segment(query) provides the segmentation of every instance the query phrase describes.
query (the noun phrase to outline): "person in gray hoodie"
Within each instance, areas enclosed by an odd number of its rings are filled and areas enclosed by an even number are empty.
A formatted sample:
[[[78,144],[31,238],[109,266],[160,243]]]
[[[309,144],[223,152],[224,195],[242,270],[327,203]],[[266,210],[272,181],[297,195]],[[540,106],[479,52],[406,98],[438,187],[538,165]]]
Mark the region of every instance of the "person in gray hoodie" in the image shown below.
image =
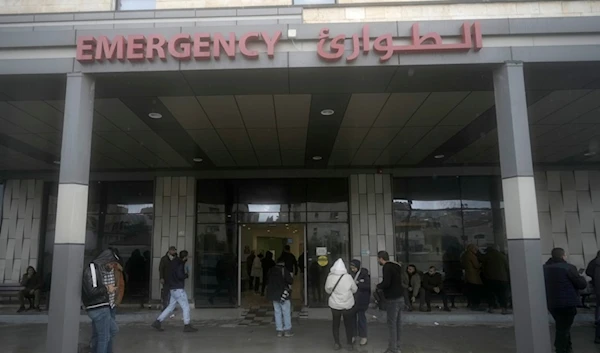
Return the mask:
[[[600,345],[600,251],[598,251],[597,256],[591,261],[589,263],[585,271],[587,276],[591,277],[595,296],[596,300],[595,321],[596,326],[595,335],[595,343]]]

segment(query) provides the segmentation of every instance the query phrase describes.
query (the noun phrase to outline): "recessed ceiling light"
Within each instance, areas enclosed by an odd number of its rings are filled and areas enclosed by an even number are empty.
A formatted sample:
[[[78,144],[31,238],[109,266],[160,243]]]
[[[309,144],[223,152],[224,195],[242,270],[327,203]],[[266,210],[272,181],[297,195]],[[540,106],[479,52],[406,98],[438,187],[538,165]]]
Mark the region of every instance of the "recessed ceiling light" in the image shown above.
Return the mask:
[[[321,111],[321,115],[326,116],[330,116],[334,114],[336,112],[332,109],[324,109]]]
[[[438,154],[440,155],[435,155],[434,158],[437,159],[441,159],[445,157],[445,155],[443,154]]]
[[[587,157],[591,157],[596,155],[597,153],[593,151],[591,151],[584,153],[584,156]]]
[[[162,118],[162,114],[154,112],[152,112],[148,114],[149,117],[153,119],[160,119]]]
[[[319,161],[322,160],[322,156],[314,156],[311,158],[315,161]]]
[[[56,160],[52,162],[55,163],[53,164],[60,165],[60,161],[58,160]]]
[[[199,157],[197,158],[193,158],[193,161],[197,163],[203,162],[203,158],[199,158]]]

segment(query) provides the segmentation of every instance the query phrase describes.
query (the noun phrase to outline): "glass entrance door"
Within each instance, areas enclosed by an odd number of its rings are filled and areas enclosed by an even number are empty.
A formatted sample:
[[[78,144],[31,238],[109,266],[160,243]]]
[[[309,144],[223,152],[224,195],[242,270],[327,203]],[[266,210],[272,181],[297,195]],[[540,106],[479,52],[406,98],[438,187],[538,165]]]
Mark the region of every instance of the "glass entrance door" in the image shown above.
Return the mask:
[[[292,300],[295,306],[305,304],[306,277],[302,275],[305,257],[301,255],[305,252],[305,224],[242,224],[239,228],[240,240],[239,275],[239,286],[240,290],[238,296],[242,307],[248,308],[262,306],[270,306],[271,302],[265,298],[268,285],[266,279],[268,271],[278,262],[284,252],[288,252],[294,256],[285,255],[295,261],[286,261],[294,276],[294,282],[292,292]]]

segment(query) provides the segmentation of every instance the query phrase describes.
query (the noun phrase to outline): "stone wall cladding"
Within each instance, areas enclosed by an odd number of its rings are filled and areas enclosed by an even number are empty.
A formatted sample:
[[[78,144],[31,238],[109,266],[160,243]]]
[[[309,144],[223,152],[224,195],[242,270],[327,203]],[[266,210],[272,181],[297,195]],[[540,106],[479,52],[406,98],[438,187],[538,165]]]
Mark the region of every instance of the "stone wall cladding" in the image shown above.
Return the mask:
[[[413,5],[403,5],[396,3],[382,6],[381,2],[389,2],[385,0],[370,1],[366,0],[338,0],[339,5],[334,7],[305,8],[303,14],[304,23],[334,23],[357,22],[408,21],[452,20],[475,19],[518,18],[570,17],[591,16],[600,16],[600,1],[561,1],[539,2],[507,2],[472,4],[457,4],[437,5],[433,4]],[[366,6],[355,6],[364,2]],[[368,2],[378,3],[370,6]],[[351,6],[343,7],[344,3]]]
[[[114,11],[115,7],[115,0],[46,0],[42,1],[36,0],[0,0],[0,14],[16,14],[39,13],[57,13],[80,12],[109,11]]]

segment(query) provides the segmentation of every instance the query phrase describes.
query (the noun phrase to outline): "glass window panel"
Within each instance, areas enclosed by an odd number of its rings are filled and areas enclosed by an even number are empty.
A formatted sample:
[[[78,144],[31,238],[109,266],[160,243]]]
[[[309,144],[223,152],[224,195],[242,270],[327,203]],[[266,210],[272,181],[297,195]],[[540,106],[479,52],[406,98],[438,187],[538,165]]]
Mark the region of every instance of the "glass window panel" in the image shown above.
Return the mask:
[[[492,202],[491,193],[493,185],[493,179],[489,177],[460,177],[462,206],[465,209],[492,209]]]
[[[237,228],[234,223],[227,224],[198,224],[196,233],[195,260],[195,278],[194,287],[195,305],[201,307],[233,307],[237,305],[238,280],[238,245]]]
[[[154,183],[150,181],[136,182],[113,182],[105,183],[107,197],[107,213],[124,214],[133,213],[153,213],[153,205]]]
[[[346,212],[331,211],[327,212],[316,212],[310,211],[307,213],[308,217],[308,222],[348,222],[348,213]]]
[[[308,290],[308,302],[311,307],[326,307],[328,296],[323,290],[325,281],[331,267],[337,259],[342,258],[346,261],[349,259],[349,229],[347,223],[307,223],[307,256]],[[325,247],[327,251],[327,255],[328,263],[324,266],[318,265],[316,251],[318,247]]]
[[[117,0],[117,11],[121,11],[142,10],[152,10],[156,8],[156,0]]]
[[[228,218],[226,214],[224,213],[199,213],[197,216],[197,222],[200,223],[225,223],[227,218]]]
[[[348,195],[349,191],[348,186],[348,182],[346,178],[338,178],[334,179],[312,179],[307,182],[307,191],[308,211],[348,211]]]
[[[414,178],[408,180],[408,189],[410,193],[411,205],[412,209],[430,210],[451,209],[461,209],[459,181],[458,177],[435,177],[433,178]]]
[[[244,213],[238,212],[239,222],[248,223],[289,223],[289,213],[285,212],[286,213],[280,212],[282,213],[276,212],[258,212]]]

